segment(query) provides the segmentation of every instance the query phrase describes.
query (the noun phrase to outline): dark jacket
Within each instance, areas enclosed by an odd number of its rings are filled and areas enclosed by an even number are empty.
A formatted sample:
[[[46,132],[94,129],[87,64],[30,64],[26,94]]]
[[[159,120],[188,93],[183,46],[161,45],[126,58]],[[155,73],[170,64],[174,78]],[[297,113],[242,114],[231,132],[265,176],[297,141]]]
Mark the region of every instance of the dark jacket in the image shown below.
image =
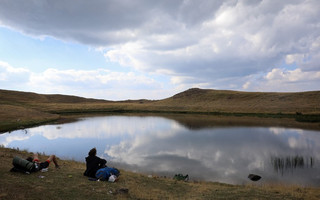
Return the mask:
[[[85,176],[87,176],[95,178],[96,171],[101,168],[105,167],[107,162],[105,159],[102,159],[96,156],[90,156],[86,157],[86,169],[84,173]]]

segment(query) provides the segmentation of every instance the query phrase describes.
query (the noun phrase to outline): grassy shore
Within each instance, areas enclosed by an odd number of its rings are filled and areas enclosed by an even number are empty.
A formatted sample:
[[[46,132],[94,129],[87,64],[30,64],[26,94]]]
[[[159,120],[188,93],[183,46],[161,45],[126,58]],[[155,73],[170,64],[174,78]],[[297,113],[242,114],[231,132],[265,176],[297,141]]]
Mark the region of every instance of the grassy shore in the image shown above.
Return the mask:
[[[6,200],[17,199],[320,199],[320,192],[319,188],[308,188],[296,186],[272,185],[262,185],[257,182],[249,185],[232,185],[219,183],[205,182],[189,182],[177,181],[170,178],[158,177],[154,176],[151,178],[146,175],[121,170],[121,175],[119,180],[115,183],[90,181],[82,175],[86,164],[69,160],[58,160],[61,166],[61,169],[55,169],[53,165],[50,165],[48,172],[39,172],[28,175],[19,173],[8,172],[12,166],[12,160],[14,156],[27,157],[31,155],[29,152],[25,151],[10,149],[1,147],[0,150],[0,199]],[[44,160],[48,157],[41,154],[40,159]],[[121,189],[128,189],[128,193],[121,192]]]
[[[140,100],[112,101],[89,99],[74,96],[60,95],[44,95],[34,93],[0,90],[0,132],[3,132],[32,126],[55,121],[59,121],[70,120],[70,115],[122,113],[131,114],[131,113],[146,114],[182,114],[199,115],[199,114],[216,117],[215,121],[222,122],[232,124],[241,122],[245,125],[251,124],[260,126],[264,124],[269,126],[271,125],[309,129],[320,130],[320,91],[293,93],[270,93],[248,92],[226,91],[194,89],[190,89],[166,99],[160,100]]]

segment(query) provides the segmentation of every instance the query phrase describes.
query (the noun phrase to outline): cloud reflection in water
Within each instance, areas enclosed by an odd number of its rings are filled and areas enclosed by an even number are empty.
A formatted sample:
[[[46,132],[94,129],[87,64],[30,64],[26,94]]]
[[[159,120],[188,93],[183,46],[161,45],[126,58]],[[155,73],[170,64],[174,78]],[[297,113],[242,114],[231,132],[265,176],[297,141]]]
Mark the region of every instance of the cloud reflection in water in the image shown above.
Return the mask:
[[[249,182],[247,177],[251,172],[262,176],[261,182],[283,182],[306,185],[320,185],[320,177],[316,177],[320,173],[319,164],[320,135],[318,131],[308,131],[297,129],[248,127],[230,127],[224,128],[212,127],[189,129],[174,120],[161,117],[113,116],[87,118],[74,123],[59,125],[49,125],[28,129],[27,134],[21,131],[16,131],[9,134],[0,135],[0,144],[10,147],[17,147],[39,152],[54,153],[61,157],[83,161],[90,148],[96,147],[100,155],[108,159],[110,165],[117,165],[129,170],[171,176],[177,173],[189,174],[192,179],[215,181],[238,184]],[[272,158],[283,158],[296,156],[307,158],[313,157],[313,166],[289,169],[283,173],[278,173],[274,168]]]

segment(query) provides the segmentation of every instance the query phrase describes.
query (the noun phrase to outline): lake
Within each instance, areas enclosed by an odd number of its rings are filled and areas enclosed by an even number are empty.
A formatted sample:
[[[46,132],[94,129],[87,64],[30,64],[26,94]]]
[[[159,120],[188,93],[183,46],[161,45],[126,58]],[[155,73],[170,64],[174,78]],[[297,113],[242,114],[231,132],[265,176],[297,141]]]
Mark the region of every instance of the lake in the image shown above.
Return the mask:
[[[184,120],[184,115],[176,115],[179,117],[151,116],[141,116],[109,115],[105,116],[87,117],[72,123],[51,125],[47,125],[0,134],[0,144],[6,147],[24,149],[33,152],[43,152],[47,154],[54,154],[63,159],[72,159],[84,162],[89,150],[95,146],[98,151],[97,155],[107,159],[108,165],[122,169],[154,175],[172,177],[177,173],[188,174],[191,180],[202,180],[235,184],[245,184],[251,182],[247,177],[252,173],[263,177],[257,184],[271,183],[290,184],[296,184],[304,186],[320,186],[320,131],[272,127],[245,127],[238,125],[231,126],[207,123],[201,123],[201,119],[197,116],[193,119]],[[206,116],[202,116],[205,122]]]

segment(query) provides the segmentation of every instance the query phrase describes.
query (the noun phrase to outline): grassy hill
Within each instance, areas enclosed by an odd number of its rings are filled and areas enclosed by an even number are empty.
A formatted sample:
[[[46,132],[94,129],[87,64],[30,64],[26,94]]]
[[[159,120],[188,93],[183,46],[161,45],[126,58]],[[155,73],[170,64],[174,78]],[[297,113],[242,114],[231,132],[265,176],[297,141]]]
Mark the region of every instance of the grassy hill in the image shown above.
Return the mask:
[[[108,101],[107,100],[89,99],[81,97],[65,95],[50,95],[4,90],[0,90],[0,132],[10,130],[21,127],[26,127],[60,119],[63,114],[70,114],[107,113],[111,112],[122,113],[181,113],[206,114],[232,116],[240,116],[281,117],[293,117],[300,120],[320,122],[320,91],[292,93],[274,93],[252,92],[246,92],[192,88],[186,91],[177,94],[169,98],[154,101],[144,100]]]
[[[46,95],[27,92],[21,92],[5,90],[0,90],[0,104],[26,106],[33,107],[38,106],[37,109],[51,111],[63,111],[63,105],[73,104],[69,110],[81,108],[85,103],[84,109],[88,108],[97,109],[109,108],[113,106],[123,110],[169,111],[208,112],[243,113],[289,113],[320,114],[320,91],[289,93],[282,93],[246,92],[219,90],[193,88],[177,94],[169,98],[155,101],[143,100],[109,101],[105,100],[89,99],[81,97],[65,95]]]
[[[308,114],[320,114],[320,91],[292,93],[274,93],[252,92],[244,92],[234,91],[202,89],[193,88],[168,98],[155,103],[155,104],[173,107],[176,109],[182,110],[210,112],[244,113],[289,113],[293,114],[297,112]]]
[[[109,101],[102,100],[88,99],[80,97],[64,95],[46,95],[28,92],[23,92],[4,90],[0,90],[0,131],[6,131],[18,128],[22,128],[27,127],[32,125],[36,125],[57,120],[61,117],[59,115],[44,111],[41,105],[52,104],[79,104],[90,103],[92,104],[102,102],[104,103]]]
[[[66,95],[62,95],[58,94],[54,95],[48,95],[40,94],[29,92],[24,92],[5,90],[0,90],[0,103],[3,104],[9,104],[16,103],[14,104],[21,103],[19,104],[32,103],[92,103],[105,102],[109,102],[105,100],[90,99],[81,97]]]

